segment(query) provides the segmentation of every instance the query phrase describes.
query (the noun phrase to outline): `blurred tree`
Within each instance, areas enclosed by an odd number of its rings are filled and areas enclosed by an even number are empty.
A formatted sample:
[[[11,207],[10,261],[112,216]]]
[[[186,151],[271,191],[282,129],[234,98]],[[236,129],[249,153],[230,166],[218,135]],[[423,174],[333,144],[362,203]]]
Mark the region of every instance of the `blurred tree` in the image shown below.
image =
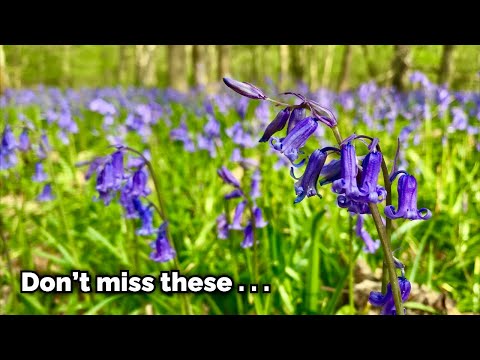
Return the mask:
[[[62,75],[60,80],[63,87],[66,87],[71,86],[71,63],[70,59],[71,49],[71,45],[63,45],[61,49],[62,50],[61,63],[61,71]]]
[[[351,65],[352,61],[353,49],[352,45],[345,45],[342,59],[340,71],[338,80],[337,85],[337,91],[342,91],[347,90],[349,85],[349,81]]]
[[[304,68],[305,70],[304,61],[305,58],[304,53],[304,47],[299,45],[289,45],[290,65],[290,70],[294,81],[296,82],[304,80]]]
[[[318,50],[319,50],[317,46],[309,45],[305,45],[306,49],[307,50],[305,50],[308,55],[308,61],[309,69],[308,67],[309,73],[309,85],[310,89],[316,89],[318,86],[319,81],[318,80]]]
[[[205,86],[208,82],[208,76],[206,60],[206,45],[193,45],[193,61],[194,83],[197,86]]]
[[[10,77],[11,86],[15,88],[22,88],[22,71],[24,64],[24,58],[22,55],[23,45],[17,45],[12,48],[11,54],[11,61],[9,61]]]
[[[406,45],[394,45],[394,54],[391,66],[393,75],[392,80],[392,85],[400,91],[404,91],[406,87],[406,76],[408,71],[410,67],[411,59],[411,55],[410,46]]]
[[[156,67],[155,54],[157,49],[156,45],[135,45],[135,81],[137,85],[148,86],[156,86],[155,72],[156,74]],[[183,56],[184,61],[186,56]]]
[[[367,71],[369,78],[374,79],[378,76],[378,71],[370,55],[370,50],[368,45],[363,45],[361,46],[366,65],[367,65]]]
[[[335,45],[328,45],[326,49],[326,53],[324,63],[323,69],[323,73],[321,79],[321,85],[324,87],[329,87],[330,85],[330,80],[333,62],[334,53],[335,49]]]
[[[289,59],[290,61],[289,52],[289,46],[287,45],[280,45],[279,49],[280,69],[280,83],[279,85],[281,89],[285,89],[289,81]]]
[[[441,61],[440,66],[438,70],[438,77],[437,82],[440,84],[449,84],[450,78],[452,71],[454,55],[455,45],[443,45]]]
[[[9,80],[6,67],[5,53],[4,50],[3,45],[0,45],[0,94],[3,94],[6,89],[9,85]]]
[[[217,64],[218,62],[217,71],[217,75],[215,80],[214,78],[214,82],[220,81],[223,77],[228,76],[230,76],[231,56],[231,45],[218,45],[217,48]]]
[[[168,45],[168,71],[169,85],[173,88],[177,90],[185,92],[188,88],[187,77],[186,54],[186,49],[184,45]]]
[[[121,84],[125,84],[127,83],[129,78],[128,75],[128,70],[130,61],[129,52],[129,46],[125,45],[120,45],[118,49],[118,54],[117,77],[117,83]]]

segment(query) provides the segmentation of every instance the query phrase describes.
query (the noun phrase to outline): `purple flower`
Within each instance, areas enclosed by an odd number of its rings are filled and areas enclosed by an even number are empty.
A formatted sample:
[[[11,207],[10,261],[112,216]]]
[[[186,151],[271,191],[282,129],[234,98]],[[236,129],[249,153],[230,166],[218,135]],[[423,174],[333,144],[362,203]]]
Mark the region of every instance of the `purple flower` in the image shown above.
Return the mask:
[[[261,208],[255,206],[253,211],[254,213],[255,223],[255,227],[258,228],[262,228],[268,225],[268,224],[269,223],[264,220]]]
[[[28,134],[28,130],[25,128],[22,132],[19,137],[18,149],[23,152],[24,152],[28,151],[31,147],[31,146]]]
[[[43,166],[43,164],[39,162],[38,161],[35,165],[35,172],[33,176],[32,175],[32,180],[35,182],[45,182],[47,179],[47,175],[44,171]]]
[[[390,282],[389,284],[388,282],[386,294],[384,296],[381,292],[377,292],[371,291],[369,298],[369,302],[374,306],[382,307],[381,315],[396,315],[395,304],[394,305],[393,295]],[[401,295],[402,302],[405,302],[408,298],[410,294],[411,289],[411,285],[409,281],[404,277],[398,277],[399,284]],[[403,310],[406,312],[406,309]]]
[[[287,132],[287,136],[290,133],[299,122],[306,118],[306,112],[305,108],[295,108],[292,110],[288,120]]]
[[[37,200],[41,202],[45,202],[50,201],[54,199],[54,197],[52,194],[51,185],[52,184],[48,183],[43,188],[41,193],[37,196]]]
[[[362,162],[362,173],[359,190],[361,194],[357,200],[365,202],[378,203],[382,201],[386,198],[387,194],[385,189],[377,184],[382,162],[382,156],[381,152],[372,151],[366,155]]]
[[[141,224],[142,222],[141,228],[137,229],[136,232],[137,235],[144,236],[153,234],[156,231],[153,227],[153,214],[151,206],[142,206],[141,202],[137,197],[137,201],[134,202],[134,205],[137,211],[140,216]]]
[[[320,185],[322,186],[333,182],[341,178],[341,161],[336,159],[332,160],[328,164],[324,165],[320,173]]]
[[[120,196],[120,203],[125,210],[125,217],[128,219],[134,218],[138,218],[139,216],[138,212],[137,211],[138,207],[142,205],[138,197],[131,197],[129,194],[128,189],[126,186],[121,189]]]
[[[127,183],[127,185],[130,196],[138,196],[145,197],[149,195],[151,191],[148,187],[147,183],[148,179],[148,176],[145,170],[139,169],[134,173],[133,177],[131,177]]]
[[[150,259],[156,262],[166,262],[172,260],[176,255],[175,251],[170,244],[168,239],[166,230],[168,223],[164,222],[157,230],[157,237],[155,241],[150,244],[154,251],[150,255]]]
[[[337,198],[337,204],[340,208],[344,208],[348,209],[349,212],[357,214],[370,214],[370,210],[368,204],[369,203],[361,202],[348,198],[344,195],[339,195]]]
[[[221,168],[217,170],[218,175],[221,177],[224,182],[238,188],[240,187],[240,183],[239,182],[229,170],[224,166],[221,167]]]
[[[271,139],[271,143],[276,150],[281,152],[289,159],[292,164],[298,157],[299,149],[303,147],[308,139],[315,131],[318,125],[314,118],[308,117],[303,120],[299,122],[285,138],[279,139],[272,137]],[[293,164],[296,166],[300,166],[303,162],[299,164]],[[274,145],[273,140],[277,140]]]
[[[231,192],[225,195],[224,198],[227,200],[235,198],[238,198],[243,196],[243,193],[238,187]]]
[[[358,236],[364,241],[365,245],[363,249],[364,252],[369,253],[375,253],[377,249],[378,249],[380,245],[380,241],[378,239],[374,241],[373,240],[370,235],[363,227],[364,220],[362,215],[361,214],[357,215],[356,231],[356,235]]]
[[[225,214],[221,214],[216,218],[217,230],[217,237],[220,239],[227,239],[229,234],[229,227],[226,216]]]
[[[193,142],[188,133],[188,129],[186,124],[183,120],[179,126],[180,127],[171,130],[170,132],[170,136],[172,140],[175,140],[183,142],[184,147],[185,151],[190,152],[194,152],[195,150],[195,146]]]
[[[451,125],[453,129],[458,130],[466,130],[468,125],[468,118],[464,111],[459,107],[455,107],[451,109],[452,117],[453,115],[453,120]]]
[[[17,146],[15,138],[13,133],[9,125],[6,125],[6,126],[3,132],[0,147],[0,153],[2,154],[6,154],[14,150]]]
[[[340,194],[344,194],[347,199],[357,200],[357,199],[360,194],[360,192],[357,186],[357,180],[356,178],[358,173],[356,152],[355,151],[355,147],[349,142],[341,146],[341,178],[334,181],[332,185],[332,189],[335,193]]]
[[[321,196],[317,190],[317,184],[319,176],[324,164],[327,157],[327,153],[322,149],[316,149],[310,156],[306,169],[304,173],[298,180],[295,184],[295,192],[297,196],[294,202],[295,204],[300,202],[306,197],[304,196],[310,197],[316,195]],[[291,168],[292,172],[293,174],[293,168]]]
[[[254,143],[250,134],[247,133],[243,128],[243,126],[241,122],[237,122],[231,127],[226,130],[227,135],[231,138],[234,143],[244,148],[249,148],[254,146]]]
[[[244,238],[241,244],[241,247],[244,248],[248,248],[253,246],[254,242],[254,237],[252,224],[249,222],[245,228],[244,231]]]
[[[97,177],[96,185],[96,189],[99,194],[99,198],[103,200],[105,205],[109,205],[113,197],[114,193],[115,179],[113,173],[113,167],[111,162],[107,162],[103,168],[100,172]]]
[[[104,163],[105,159],[106,158],[100,157],[95,158],[89,162],[89,167],[85,175],[85,180],[89,180],[93,173],[97,171],[100,166]]]
[[[114,184],[114,188],[115,190],[119,190],[122,184],[122,182],[124,178],[124,171],[123,152],[124,151],[120,150],[114,153],[111,158],[113,168]]]
[[[278,113],[272,122],[268,124],[267,128],[265,130],[263,135],[259,141],[260,142],[267,142],[270,138],[271,136],[277,132],[282,130],[285,126],[289,118],[290,114],[290,110],[289,108],[285,108]]]
[[[244,201],[239,202],[235,209],[233,220],[231,225],[230,226],[231,229],[238,230],[242,230],[243,228],[241,225],[242,216],[244,212],[247,203],[244,199]]]
[[[267,98],[264,94],[262,90],[251,84],[246,82],[242,82],[229,78],[223,78],[224,83],[230,88],[234,91],[243,96],[253,99],[261,99],[263,100]]]
[[[410,175],[404,171],[399,171],[393,174],[391,181],[393,181],[398,174],[403,173],[403,174],[398,181],[397,187],[398,195],[398,210],[396,211],[392,205],[386,206],[384,211],[386,216],[391,219],[403,218],[413,220],[428,220],[432,215],[431,211],[426,208],[417,209],[417,182],[414,176]]]
[[[256,199],[260,197],[261,196],[260,187],[261,177],[260,170],[257,169],[253,174],[252,176],[251,187],[250,195],[252,199]]]

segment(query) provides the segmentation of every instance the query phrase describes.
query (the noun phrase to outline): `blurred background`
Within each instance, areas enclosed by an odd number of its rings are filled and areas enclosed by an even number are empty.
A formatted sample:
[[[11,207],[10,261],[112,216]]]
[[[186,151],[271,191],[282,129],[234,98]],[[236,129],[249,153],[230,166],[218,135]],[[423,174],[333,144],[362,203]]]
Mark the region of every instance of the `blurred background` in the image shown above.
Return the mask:
[[[191,86],[205,86],[214,92],[221,78],[228,75],[260,84],[267,78],[272,79],[283,89],[301,80],[311,88],[325,87],[337,91],[342,91],[357,87],[363,82],[373,80],[380,85],[394,85],[399,89],[406,88],[408,72],[416,70],[423,72],[431,81],[443,84],[447,83],[453,89],[479,89],[480,46],[434,45],[430,46],[386,45],[327,45],[323,46],[301,45],[129,45],[90,46],[82,45],[53,46],[49,45],[27,46],[0,46],[0,91],[8,87],[19,88],[43,84],[49,86],[67,87],[132,85],[148,87],[170,87],[184,92]]]

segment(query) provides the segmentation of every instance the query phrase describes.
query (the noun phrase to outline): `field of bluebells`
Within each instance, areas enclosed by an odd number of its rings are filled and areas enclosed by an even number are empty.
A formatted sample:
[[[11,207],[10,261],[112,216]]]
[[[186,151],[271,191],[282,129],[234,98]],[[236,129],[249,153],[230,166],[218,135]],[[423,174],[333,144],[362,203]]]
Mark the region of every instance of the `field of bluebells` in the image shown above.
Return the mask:
[[[193,88],[187,95],[169,89],[113,88],[66,90],[45,87],[32,90],[8,90],[0,99],[0,249],[0,314],[362,314],[395,313],[390,284],[382,293],[383,252],[369,206],[377,203],[382,220],[390,223],[391,246],[406,314],[480,313],[480,134],[480,93],[467,91],[453,91],[431,83],[423,74],[416,72],[411,75],[412,91],[402,94],[367,82],[354,91],[337,94],[325,89],[313,91],[300,84],[297,89],[277,89],[273,83],[260,88],[230,80],[214,95]],[[271,284],[272,294],[207,293],[166,295],[158,291],[150,294],[84,294],[78,291],[67,294],[19,293],[19,271],[34,270],[41,274],[69,274],[72,269],[116,276],[123,269],[133,274],[158,276],[161,270],[179,269],[183,275],[230,275],[236,283]],[[392,206],[385,206],[386,190],[380,168],[382,158],[392,173]],[[275,101],[264,101],[264,93],[275,97]],[[292,94],[277,95],[286,91],[296,91]]]

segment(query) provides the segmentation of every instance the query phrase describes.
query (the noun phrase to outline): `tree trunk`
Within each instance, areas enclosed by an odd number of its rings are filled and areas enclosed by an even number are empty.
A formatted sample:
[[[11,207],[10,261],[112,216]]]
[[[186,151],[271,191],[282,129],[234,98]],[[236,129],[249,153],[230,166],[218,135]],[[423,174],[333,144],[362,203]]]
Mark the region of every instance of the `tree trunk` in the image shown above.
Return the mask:
[[[126,45],[119,45],[118,51],[119,49],[119,55],[117,71],[117,83],[120,84],[124,84],[128,82],[128,77],[129,79],[128,73],[129,63],[128,46]]]
[[[168,68],[169,86],[179,91],[185,92],[188,88],[187,81],[186,54],[186,49],[184,45],[168,45]]]
[[[367,71],[369,76],[369,78],[374,79],[378,76],[378,71],[374,63],[371,58],[370,53],[370,49],[369,51],[368,45],[361,45],[362,50],[367,67]]]
[[[406,45],[394,45],[394,54],[391,67],[393,76],[392,79],[392,84],[396,89],[400,91],[404,91],[406,87],[406,77],[408,70],[410,66],[410,46]]]
[[[215,82],[221,81],[222,78],[226,76],[230,76],[230,71],[231,49],[231,45],[218,45],[217,48],[217,77],[215,80]]]
[[[438,83],[443,85],[444,84],[448,85],[450,80],[450,76],[452,72],[455,45],[443,45],[443,48],[441,62],[438,72]]]
[[[62,75],[61,80],[61,85],[65,88],[71,86],[71,60],[70,62],[71,57],[70,55],[71,49],[71,45],[63,45],[62,48],[61,70]]]
[[[206,60],[206,45],[193,45],[193,61],[194,81],[194,85],[204,87],[208,82],[208,78]]]
[[[353,51],[353,45],[345,45],[341,65],[337,86],[337,91],[343,91],[347,89],[349,85],[350,72],[351,68],[352,59]]]
[[[9,80],[6,67],[5,53],[4,50],[3,45],[0,45],[0,94],[3,94],[9,85]]]
[[[136,75],[136,84],[144,86],[154,86],[156,83],[155,75],[156,73],[156,64],[155,59],[156,45],[135,45]]]
[[[280,65],[280,80],[279,85],[281,90],[286,88],[289,81],[289,66],[290,68],[289,59],[290,61],[289,52],[289,46],[287,45],[280,45],[279,49]]]
[[[261,74],[259,54],[260,50],[258,45],[251,45],[253,46],[249,46],[251,71],[251,82],[258,83],[260,80]]]
[[[10,71],[10,83],[12,87],[17,88],[22,88],[22,72],[24,64],[24,59],[22,55],[22,47],[23,46],[19,45],[14,46],[11,58]]]
[[[308,55],[309,65],[309,86],[311,90],[316,90],[318,87],[318,47],[315,45],[306,45],[306,51]]]
[[[290,45],[289,47],[290,61],[291,73],[295,82],[302,81],[304,76],[304,57],[302,54],[303,47],[299,45]]]
[[[327,49],[324,63],[323,72],[321,80],[321,85],[324,87],[329,87],[330,85],[331,72],[332,68],[334,55],[335,45],[327,45]]]

